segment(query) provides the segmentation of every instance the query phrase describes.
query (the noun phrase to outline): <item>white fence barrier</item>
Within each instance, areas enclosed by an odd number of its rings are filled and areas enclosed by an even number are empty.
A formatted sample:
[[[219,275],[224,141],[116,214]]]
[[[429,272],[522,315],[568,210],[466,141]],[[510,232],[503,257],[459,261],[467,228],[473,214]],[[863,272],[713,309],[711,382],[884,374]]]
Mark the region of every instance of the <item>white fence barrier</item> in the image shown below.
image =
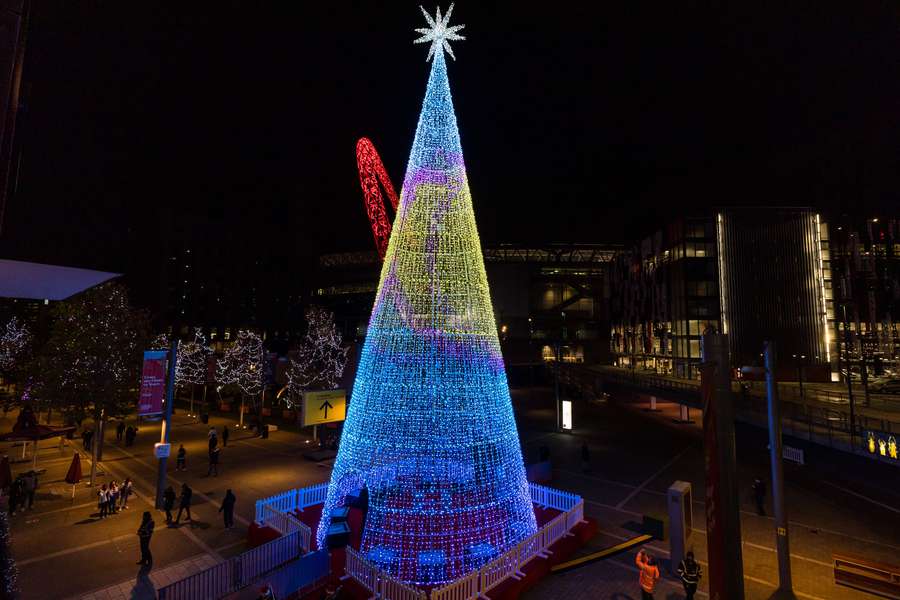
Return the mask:
[[[804,453],[803,449],[795,448],[790,446],[784,445],[782,449],[783,450],[782,454],[784,459],[795,463],[799,465],[804,465]]]
[[[564,537],[583,520],[584,501],[578,495],[533,483],[529,485],[532,503],[562,512],[535,533],[476,571],[441,587],[433,589],[430,594],[395,579],[365,559],[351,547],[346,548],[345,578],[352,578],[380,600],[446,600],[475,600],[510,577],[520,577],[526,564],[536,557],[546,558],[552,545]],[[325,502],[328,484],[324,483],[309,487],[291,490],[256,502],[256,519],[258,523],[269,525],[283,533],[290,529],[289,537],[295,537],[305,552],[309,550],[311,530],[290,513]],[[278,511],[286,514],[275,516]]]

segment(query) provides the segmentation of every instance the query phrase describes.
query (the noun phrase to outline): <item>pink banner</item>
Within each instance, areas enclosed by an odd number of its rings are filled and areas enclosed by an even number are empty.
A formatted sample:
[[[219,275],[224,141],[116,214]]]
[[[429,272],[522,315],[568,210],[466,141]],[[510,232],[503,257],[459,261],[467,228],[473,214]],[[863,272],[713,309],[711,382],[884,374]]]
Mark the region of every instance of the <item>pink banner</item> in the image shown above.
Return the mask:
[[[166,373],[167,351],[144,351],[144,357],[138,411],[139,416],[158,414],[163,412],[163,401],[165,394]]]

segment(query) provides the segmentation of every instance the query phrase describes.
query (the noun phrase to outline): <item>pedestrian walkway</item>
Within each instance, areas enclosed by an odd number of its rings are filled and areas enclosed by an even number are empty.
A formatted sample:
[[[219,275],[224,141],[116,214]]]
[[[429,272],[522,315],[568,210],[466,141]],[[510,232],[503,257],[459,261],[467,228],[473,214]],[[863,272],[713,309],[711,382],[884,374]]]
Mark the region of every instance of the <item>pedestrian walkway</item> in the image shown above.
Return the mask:
[[[159,588],[214,566],[217,562],[215,558],[208,554],[202,554],[158,570],[151,570],[141,569],[135,578],[85,594],[74,596],[68,600],[156,600],[156,592]]]

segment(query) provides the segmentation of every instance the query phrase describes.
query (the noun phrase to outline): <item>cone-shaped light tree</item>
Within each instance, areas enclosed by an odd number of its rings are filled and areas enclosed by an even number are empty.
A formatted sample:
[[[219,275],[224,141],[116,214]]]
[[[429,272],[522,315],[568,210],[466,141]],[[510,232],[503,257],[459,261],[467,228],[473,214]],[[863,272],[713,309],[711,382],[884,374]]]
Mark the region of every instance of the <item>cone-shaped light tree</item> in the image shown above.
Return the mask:
[[[318,532],[320,544],[326,541],[330,510],[343,503],[354,490],[367,489],[368,509],[361,550],[390,574],[407,582],[430,585],[453,580],[537,530],[527,482],[489,292],[446,69],[445,55],[460,26],[447,27],[447,17],[428,18],[430,28],[421,30],[422,41],[431,42],[432,65],[424,100],[351,399],[349,411]]]

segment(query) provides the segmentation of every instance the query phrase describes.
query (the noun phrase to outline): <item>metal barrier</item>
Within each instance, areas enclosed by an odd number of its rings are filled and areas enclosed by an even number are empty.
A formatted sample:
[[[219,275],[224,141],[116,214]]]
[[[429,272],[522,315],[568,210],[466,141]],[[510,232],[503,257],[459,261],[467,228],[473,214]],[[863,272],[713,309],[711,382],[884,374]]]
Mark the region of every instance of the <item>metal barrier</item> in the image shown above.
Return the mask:
[[[833,555],[833,567],[835,584],[856,588],[870,593],[889,598],[900,598],[900,567],[871,561],[865,559],[843,555]]]
[[[206,600],[210,598],[219,598],[252,584],[261,577],[288,562],[297,558],[300,554],[301,531],[295,531],[200,572],[158,589],[158,600]]]
[[[479,597],[481,571],[476,571],[464,577],[442,587],[432,590],[430,597],[433,600],[469,600]]]

